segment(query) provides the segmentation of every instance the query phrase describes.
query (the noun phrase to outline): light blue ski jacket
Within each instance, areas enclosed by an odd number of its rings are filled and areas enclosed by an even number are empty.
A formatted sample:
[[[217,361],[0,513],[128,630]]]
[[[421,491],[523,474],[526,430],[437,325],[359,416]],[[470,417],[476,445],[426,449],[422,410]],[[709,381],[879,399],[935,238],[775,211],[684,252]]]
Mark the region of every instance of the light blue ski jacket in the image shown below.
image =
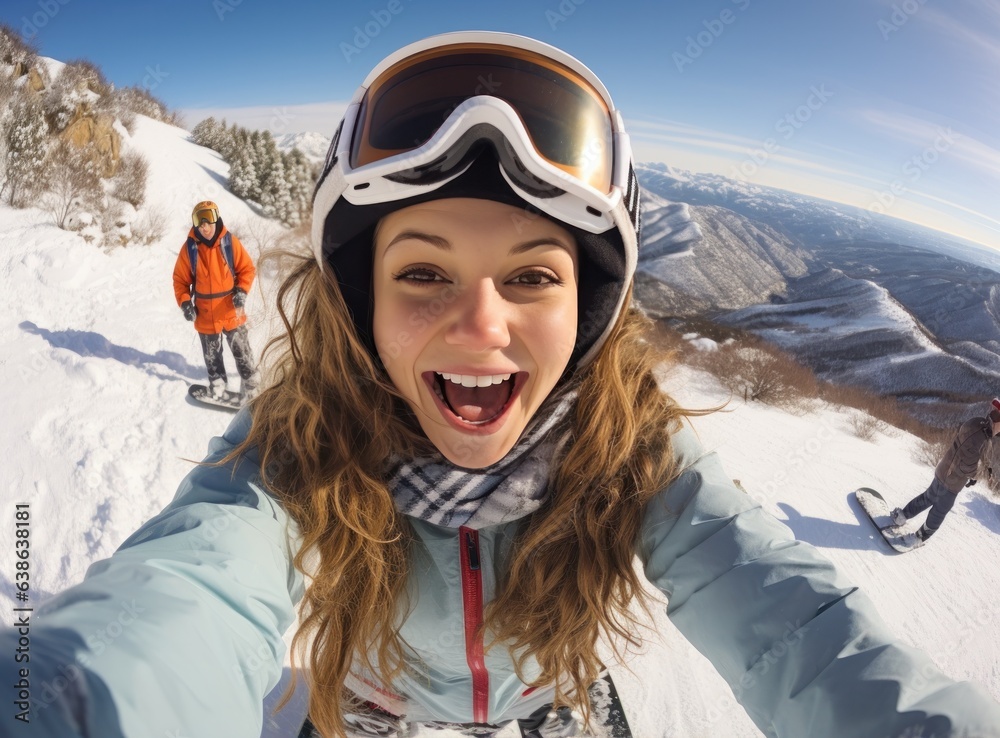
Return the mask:
[[[224,467],[197,466],[183,481],[173,502],[126,540],[111,558],[92,564],[84,581],[29,612],[29,625],[0,631],[0,682],[5,690],[0,735],[40,738],[169,736],[258,738],[262,727],[262,701],[281,676],[285,648],[282,635],[294,621],[294,607],[303,594],[302,578],[290,564],[298,536],[286,513],[260,486],[258,465],[246,458]],[[713,663],[763,734],[788,738],[1000,736],[1000,707],[978,686],[945,678],[926,656],[896,641],[864,594],[852,586],[811,546],[795,541],[788,530],[732,485],[715,455],[703,453],[690,430],[682,430],[673,443],[684,472],[648,505],[637,550],[649,580],[668,596],[671,622]],[[426,716],[455,721],[500,720],[527,715],[545,696],[531,691],[517,678],[505,648],[483,652],[470,634],[507,558],[515,524],[452,530],[413,520],[416,536],[411,584],[413,603],[402,634],[413,649],[406,675],[389,691],[363,673],[349,686],[368,691],[385,707],[405,705],[411,717]],[[211,440],[207,461],[219,460],[246,435],[250,418],[244,410],[222,437]],[[29,725],[18,723],[17,696],[30,692]],[[16,662],[19,643],[31,660]]]

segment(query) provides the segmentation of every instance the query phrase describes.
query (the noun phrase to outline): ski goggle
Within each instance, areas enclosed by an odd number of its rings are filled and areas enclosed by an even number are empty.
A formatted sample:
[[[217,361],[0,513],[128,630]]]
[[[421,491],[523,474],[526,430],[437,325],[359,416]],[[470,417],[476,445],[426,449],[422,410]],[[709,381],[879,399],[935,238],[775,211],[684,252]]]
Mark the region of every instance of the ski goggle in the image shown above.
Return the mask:
[[[563,222],[597,234],[619,225],[615,210],[623,200],[637,231],[637,200],[629,139],[620,116],[599,78],[572,56],[532,39],[486,32],[455,33],[455,42],[441,44],[441,36],[407,47],[379,64],[356,92],[335,135],[315,193],[339,193],[346,201],[357,206],[385,203],[428,193],[463,174],[485,145],[492,145],[506,180],[528,204]],[[336,183],[328,187],[325,179],[333,171]],[[509,41],[496,43],[498,35]]]
[[[192,217],[193,225],[196,227],[200,226],[203,221],[214,224],[219,220],[219,215],[218,210],[212,209],[201,209],[194,212]]]
[[[417,149],[426,144],[458,107],[472,98],[485,95],[508,104],[516,114],[531,146],[542,159],[574,179],[604,194],[611,192],[613,165],[613,110],[605,92],[575,70],[532,50],[496,45],[458,44],[425,50],[392,65],[367,86],[351,138],[350,165],[354,170]]]

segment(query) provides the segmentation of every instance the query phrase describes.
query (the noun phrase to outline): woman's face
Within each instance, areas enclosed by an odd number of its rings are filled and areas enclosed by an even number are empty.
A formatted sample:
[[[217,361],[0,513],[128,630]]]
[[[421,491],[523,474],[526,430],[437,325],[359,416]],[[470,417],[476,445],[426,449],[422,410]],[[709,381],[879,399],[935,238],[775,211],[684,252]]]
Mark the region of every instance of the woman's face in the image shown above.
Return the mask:
[[[575,240],[566,229],[539,215],[492,201],[465,198],[438,200],[405,208],[382,219],[376,234],[373,272],[374,302],[374,337],[379,354],[394,384],[409,403],[427,437],[450,462],[468,468],[481,468],[499,461],[511,449],[566,368],[575,343],[577,327],[578,252]]]

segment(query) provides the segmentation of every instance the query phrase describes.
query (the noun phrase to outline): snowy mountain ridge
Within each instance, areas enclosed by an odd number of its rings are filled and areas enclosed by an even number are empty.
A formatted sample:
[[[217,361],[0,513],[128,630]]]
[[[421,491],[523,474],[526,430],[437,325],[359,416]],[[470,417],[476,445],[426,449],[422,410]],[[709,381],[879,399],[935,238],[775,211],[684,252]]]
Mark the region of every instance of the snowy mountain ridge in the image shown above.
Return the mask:
[[[648,224],[640,251],[637,297],[651,315],[662,318],[703,318],[752,332],[787,350],[826,380],[859,386],[879,394],[895,395],[909,412],[925,422],[945,428],[965,416],[1000,386],[1000,259],[935,232],[887,219],[867,219],[867,214],[821,200],[710,175],[677,172],[664,165],[641,165],[636,171],[648,193],[643,202],[643,222]],[[880,321],[886,305],[891,303],[898,320]],[[687,231],[679,222],[683,217],[691,227]],[[929,342],[935,351],[920,350]],[[834,338],[827,329],[838,327]]]
[[[274,136],[279,151],[288,152],[296,148],[303,153],[311,163],[320,164],[324,163],[331,139],[317,132],[305,132],[301,133],[289,133]]]

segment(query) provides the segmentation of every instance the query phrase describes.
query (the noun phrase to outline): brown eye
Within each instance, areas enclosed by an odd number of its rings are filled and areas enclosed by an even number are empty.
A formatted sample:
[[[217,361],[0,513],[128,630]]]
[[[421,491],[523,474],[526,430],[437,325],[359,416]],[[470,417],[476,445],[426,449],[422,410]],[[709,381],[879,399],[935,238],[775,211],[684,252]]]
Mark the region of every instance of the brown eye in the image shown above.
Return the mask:
[[[393,275],[393,280],[411,284],[430,284],[435,282],[444,281],[439,275],[430,269],[418,267],[407,269]]]
[[[512,283],[523,286],[534,287],[543,287],[551,285],[560,285],[564,283],[556,275],[546,271],[534,270],[522,273],[513,279]]]

